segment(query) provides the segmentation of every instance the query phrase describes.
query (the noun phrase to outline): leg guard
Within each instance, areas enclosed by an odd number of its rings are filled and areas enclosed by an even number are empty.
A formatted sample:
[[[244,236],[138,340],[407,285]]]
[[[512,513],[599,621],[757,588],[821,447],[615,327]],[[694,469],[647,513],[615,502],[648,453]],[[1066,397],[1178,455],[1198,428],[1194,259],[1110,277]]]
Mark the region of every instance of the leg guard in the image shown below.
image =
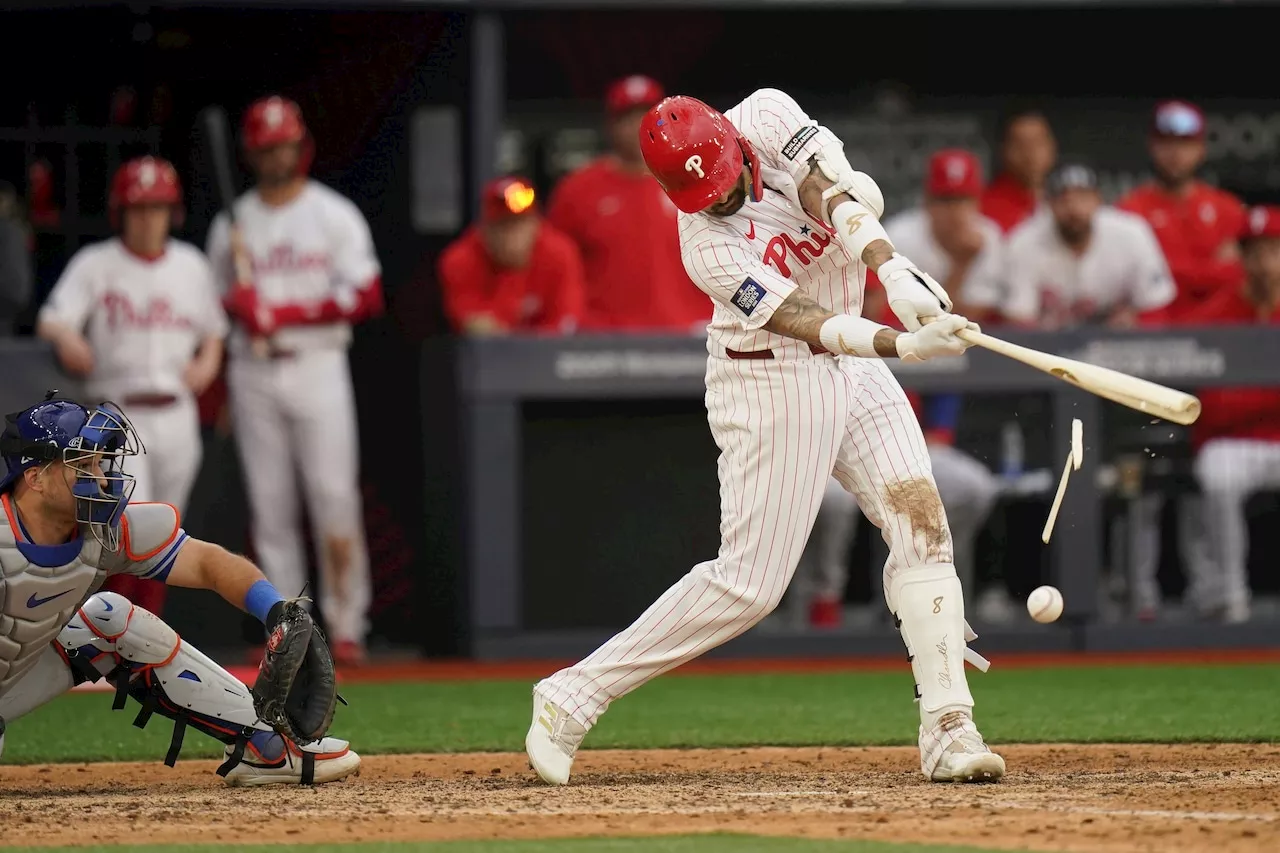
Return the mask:
[[[976,637],[964,617],[962,586],[952,564],[935,564],[901,570],[892,578],[889,596],[893,604],[895,620],[906,646],[916,682],[916,699],[921,704],[922,720],[928,721],[949,709],[972,708],[974,701],[968,687],[964,667],[966,660],[982,671],[989,669],[989,662],[968,648],[967,643]]]
[[[952,564],[935,564],[904,570],[893,578],[889,592],[897,625],[905,642],[916,683],[915,696],[920,705],[921,721],[919,736],[922,769],[926,777],[940,782],[956,779],[985,781],[999,778],[1004,772],[1003,761],[988,750],[972,721],[973,698],[969,689],[964,668],[966,660],[984,672],[990,664],[966,645],[976,637],[964,618],[962,587]]]
[[[188,725],[228,744],[227,759],[217,772],[226,778],[243,760],[261,771],[279,771],[296,756],[302,760],[292,779],[309,785],[316,780],[316,759],[332,760],[335,752],[347,753],[345,742],[325,738],[311,748],[297,748],[257,719],[249,687],[181,638],[163,620],[115,593],[103,592],[90,596],[56,638],[78,683],[106,677],[117,688],[114,710],[122,709],[129,694],[143,705],[133,724],[142,729],[155,712],[174,721],[174,733],[164,763],[174,766]],[[277,772],[270,776],[272,782],[291,774]]]

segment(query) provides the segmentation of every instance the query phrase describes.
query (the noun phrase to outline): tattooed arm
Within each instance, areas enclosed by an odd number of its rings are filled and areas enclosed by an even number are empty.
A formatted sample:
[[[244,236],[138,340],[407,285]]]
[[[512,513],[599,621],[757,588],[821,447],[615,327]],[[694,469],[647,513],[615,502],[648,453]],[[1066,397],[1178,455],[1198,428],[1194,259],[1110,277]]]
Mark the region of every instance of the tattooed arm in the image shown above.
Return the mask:
[[[805,342],[814,346],[824,346],[820,336],[824,323],[836,315],[801,293],[793,292],[775,311],[763,328],[768,331]],[[882,328],[875,332],[873,341],[876,354],[883,358],[899,357],[896,342],[901,333],[888,328]]]
[[[909,331],[914,331],[938,316],[952,312],[954,304],[944,288],[905,257],[897,254],[878,217],[882,211],[882,204],[874,207],[852,193],[857,193],[881,201],[878,188],[870,178],[855,172],[842,183],[853,190],[834,194],[824,202],[822,194],[836,185],[823,170],[816,156],[810,160],[808,173],[798,183],[798,193],[803,207],[810,215],[832,225],[837,239],[848,255],[858,258],[877,275],[885,291],[890,308]]]
[[[832,222],[832,215],[837,207],[844,202],[858,201],[848,193],[839,193],[826,200],[825,206],[821,195],[835,184],[822,173],[816,157],[811,157],[809,163],[809,170],[798,186],[799,197],[805,211],[811,216],[825,222]],[[861,259],[873,272],[878,270],[882,264],[892,258],[895,249],[887,239],[879,238],[869,243],[861,254]],[[860,222],[854,222],[855,232]]]

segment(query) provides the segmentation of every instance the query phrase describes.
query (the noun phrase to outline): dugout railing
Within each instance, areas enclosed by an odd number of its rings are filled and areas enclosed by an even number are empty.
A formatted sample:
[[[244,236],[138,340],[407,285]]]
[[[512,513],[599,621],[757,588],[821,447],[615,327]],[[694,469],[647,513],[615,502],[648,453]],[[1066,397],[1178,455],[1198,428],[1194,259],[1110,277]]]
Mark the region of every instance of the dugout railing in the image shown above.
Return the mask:
[[[573,657],[625,624],[691,566],[713,555],[718,537],[714,455],[702,408],[705,341],[694,337],[571,338],[469,340],[428,346],[423,361],[425,421],[439,424],[427,432],[429,508],[453,498],[472,653],[480,658]],[[1166,647],[1252,647],[1276,644],[1280,625],[1264,612],[1245,625],[1204,624],[1189,620],[1143,624],[1106,613],[1109,578],[1103,566],[1123,559],[1106,539],[1116,516],[1123,515],[1122,469],[1135,451],[1151,460],[1152,482],[1165,489],[1185,435],[1177,427],[1119,407],[1014,361],[977,348],[961,359],[893,367],[905,387],[926,393],[960,391],[976,402],[977,419],[996,410],[1023,421],[1028,456],[1057,474],[1068,450],[1071,419],[1085,423],[1085,469],[1072,478],[1050,545],[1039,547],[1040,510],[1021,513],[1015,534],[1036,539],[1024,559],[1044,562],[1040,578],[1061,587],[1066,601],[1065,617],[1054,625],[977,626],[987,649],[1120,650]],[[1182,389],[1244,385],[1280,385],[1280,335],[1265,326],[1123,333],[1094,330],[1054,334],[998,331],[1011,341],[1130,373]],[[812,655],[898,652],[899,639],[882,625],[823,633],[766,625],[724,648],[728,655]],[[457,420],[439,426],[441,393],[458,395]],[[991,441],[974,451],[995,467]]]

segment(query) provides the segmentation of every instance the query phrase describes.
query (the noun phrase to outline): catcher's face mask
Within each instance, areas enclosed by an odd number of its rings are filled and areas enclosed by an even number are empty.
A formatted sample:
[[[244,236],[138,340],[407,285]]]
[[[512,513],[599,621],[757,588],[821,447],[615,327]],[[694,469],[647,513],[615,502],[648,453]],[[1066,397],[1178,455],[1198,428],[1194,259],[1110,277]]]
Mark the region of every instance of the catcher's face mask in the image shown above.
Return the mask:
[[[125,459],[143,453],[144,449],[132,425],[117,405],[106,402],[92,410],[69,401],[51,400],[9,417],[0,446],[9,468],[1,488],[8,485],[27,468],[61,461],[72,474],[70,489],[74,498],[77,521],[88,526],[93,536],[106,548],[114,552],[120,545],[121,519],[135,486],[135,478],[123,470]]]

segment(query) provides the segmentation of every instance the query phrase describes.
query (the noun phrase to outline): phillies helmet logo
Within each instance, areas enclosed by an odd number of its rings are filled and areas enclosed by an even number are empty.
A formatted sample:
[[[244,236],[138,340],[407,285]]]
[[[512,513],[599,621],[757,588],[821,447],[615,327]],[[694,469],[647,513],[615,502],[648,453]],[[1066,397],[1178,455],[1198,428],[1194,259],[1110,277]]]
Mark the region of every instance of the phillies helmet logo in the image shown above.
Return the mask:
[[[141,163],[137,175],[138,182],[141,187],[147,189],[151,188],[157,182],[157,170],[154,162],[148,160]]]
[[[1250,231],[1256,235],[1262,233],[1267,225],[1268,215],[1268,211],[1261,207],[1257,207],[1250,213]]]
[[[700,155],[693,155],[686,160],[685,169],[688,172],[695,172],[700,179],[705,178],[705,174],[702,168],[703,161]]]
[[[947,176],[950,182],[954,184],[961,183],[967,176],[967,164],[962,158],[953,158],[947,162],[946,167]]]
[[[272,99],[266,106],[263,114],[264,120],[267,126],[274,129],[280,126],[284,119],[284,107],[281,101],[277,99]]]

